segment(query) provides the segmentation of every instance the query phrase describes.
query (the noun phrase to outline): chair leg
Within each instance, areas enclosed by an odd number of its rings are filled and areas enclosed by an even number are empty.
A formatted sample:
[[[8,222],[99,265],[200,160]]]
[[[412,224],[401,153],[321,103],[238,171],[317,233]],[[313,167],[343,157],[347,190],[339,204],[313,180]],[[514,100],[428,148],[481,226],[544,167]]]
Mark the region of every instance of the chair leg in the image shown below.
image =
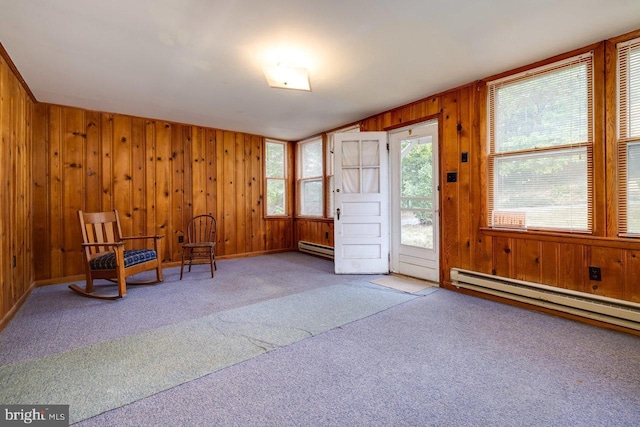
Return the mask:
[[[211,273],[212,279],[214,276],[214,269],[215,263],[213,250],[210,250],[210,259]]]
[[[93,280],[90,274],[87,274],[86,280],[85,291],[90,294],[91,293],[93,292]]]
[[[181,266],[180,273],[180,280],[182,280],[183,274],[184,265],[185,255],[185,250],[183,247],[182,254]]]
[[[158,260],[158,264],[156,268],[157,281],[160,282],[164,281],[163,280],[163,276],[162,267],[160,261],[161,260]]]

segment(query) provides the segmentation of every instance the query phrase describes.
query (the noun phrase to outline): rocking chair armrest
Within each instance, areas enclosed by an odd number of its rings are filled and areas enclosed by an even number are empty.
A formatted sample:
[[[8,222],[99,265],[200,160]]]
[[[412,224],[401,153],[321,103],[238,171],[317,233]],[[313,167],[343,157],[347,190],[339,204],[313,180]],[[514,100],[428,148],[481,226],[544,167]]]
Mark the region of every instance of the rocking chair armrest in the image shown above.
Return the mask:
[[[164,236],[162,235],[149,235],[147,236],[136,236],[122,237],[122,240],[132,240],[151,239],[156,239],[156,240],[164,238]]]
[[[81,243],[82,248],[83,247],[94,247],[105,246],[109,246],[118,247],[123,246],[126,244],[123,242],[102,242],[100,243]]]

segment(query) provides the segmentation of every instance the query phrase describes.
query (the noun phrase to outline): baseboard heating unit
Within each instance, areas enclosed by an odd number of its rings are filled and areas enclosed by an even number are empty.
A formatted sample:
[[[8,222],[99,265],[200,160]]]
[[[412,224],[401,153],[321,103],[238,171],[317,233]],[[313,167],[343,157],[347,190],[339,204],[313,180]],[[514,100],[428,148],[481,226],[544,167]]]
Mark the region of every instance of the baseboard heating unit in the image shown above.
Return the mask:
[[[334,248],[332,247],[318,244],[304,241],[298,241],[298,249],[302,252],[324,257],[332,259],[334,258]]]
[[[605,297],[534,283],[474,272],[461,269],[451,268],[451,280],[453,285],[459,288],[464,288],[534,305],[564,312],[640,331],[640,304],[611,298]]]

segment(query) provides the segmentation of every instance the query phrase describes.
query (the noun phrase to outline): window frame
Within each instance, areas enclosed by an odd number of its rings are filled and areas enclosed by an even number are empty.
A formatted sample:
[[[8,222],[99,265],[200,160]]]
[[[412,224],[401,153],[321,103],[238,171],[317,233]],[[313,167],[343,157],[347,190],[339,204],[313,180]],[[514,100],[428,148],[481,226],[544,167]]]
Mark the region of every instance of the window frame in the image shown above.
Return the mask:
[[[296,143],[296,214],[299,217],[314,218],[323,218],[325,214],[325,159],[324,138],[321,136],[316,136]],[[320,214],[302,213],[304,198],[304,187],[305,183],[318,181],[321,186],[320,195]],[[311,144],[317,144],[320,143],[320,152],[322,157],[320,163],[320,175],[307,176],[303,176],[304,166],[304,160],[303,151],[305,146]]]
[[[628,103],[630,88],[623,83],[629,83],[629,52],[636,49],[640,52],[640,37],[636,37],[615,44],[616,58],[615,64],[616,112],[616,122],[617,128],[615,133],[616,145],[618,156],[618,236],[629,238],[640,238],[640,230],[630,232],[628,228],[629,223],[628,216],[629,212],[628,205],[629,184],[628,179],[628,161],[629,147],[640,145],[640,132],[636,135],[630,134],[631,122],[631,113]],[[622,60],[627,71],[622,76]],[[636,64],[640,69],[640,61]],[[640,115],[636,120],[640,121]],[[627,98],[623,103],[623,98]]]
[[[556,57],[542,63],[538,63],[526,68],[521,68],[514,72],[502,74],[493,80],[487,79],[486,84],[487,91],[486,102],[486,150],[485,159],[487,167],[486,194],[486,225],[493,230],[509,230],[521,232],[555,232],[571,234],[595,234],[596,226],[594,219],[595,215],[596,182],[594,182],[595,168],[597,124],[595,119],[598,113],[598,107],[595,99],[597,95],[597,85],[596,63],[599,53],[591,46],[588,50],[576,51],[562,57]],[[587,98],[588,102],[587,111],[587,141],[573,141],[560,145],[554,145],[549,147],[505,150],[497,151],[495,144],[496,123],[493,102],[494,91],[496,86],[502,86],[537,78],[581,63],[587,63]],[[587,213],[587,228],[558,227],[550,226],[526,226],[524,218],[510,218],[514,225],[502,224],[495,224],[494,212],[498,213],[499,209],[494,208],[495,174],[495,160],[522,157],[523,161],[527,155],[537,155],[585,148],[587,155],[586,163]]]
[[[265,139],[264,148],[264,218],[284,218],[289,217],[289,199],[288,195],[289,189],[288,171],[289,167],[288,156],[288,142],[274,139]],[[268,144],[275,144],[283,146],[283,157],[282,162],[283,164],[282,177],[268,177]],[[283,196],[284,212],[281,214],[270,214],[269,211],[268,190],[269,186],[269,181],[282,181],[283,189]]]

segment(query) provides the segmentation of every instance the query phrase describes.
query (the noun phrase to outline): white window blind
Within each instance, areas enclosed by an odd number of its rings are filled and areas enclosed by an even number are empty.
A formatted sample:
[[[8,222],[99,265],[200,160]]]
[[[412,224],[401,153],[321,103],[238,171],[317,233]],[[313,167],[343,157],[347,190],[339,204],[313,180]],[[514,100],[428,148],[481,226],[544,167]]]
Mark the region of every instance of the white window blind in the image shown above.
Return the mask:
[[[620,187],[619,214],[620,233],[624,235],[640,235],[640,38],[617,44],[618,56],[618,142]]]
[[[488,205],[490,226],[526,229],[542,229],[583,232],[591,231],[593,211],[593,75],[592,52],[551,64],[489,83],[489,179]]]

